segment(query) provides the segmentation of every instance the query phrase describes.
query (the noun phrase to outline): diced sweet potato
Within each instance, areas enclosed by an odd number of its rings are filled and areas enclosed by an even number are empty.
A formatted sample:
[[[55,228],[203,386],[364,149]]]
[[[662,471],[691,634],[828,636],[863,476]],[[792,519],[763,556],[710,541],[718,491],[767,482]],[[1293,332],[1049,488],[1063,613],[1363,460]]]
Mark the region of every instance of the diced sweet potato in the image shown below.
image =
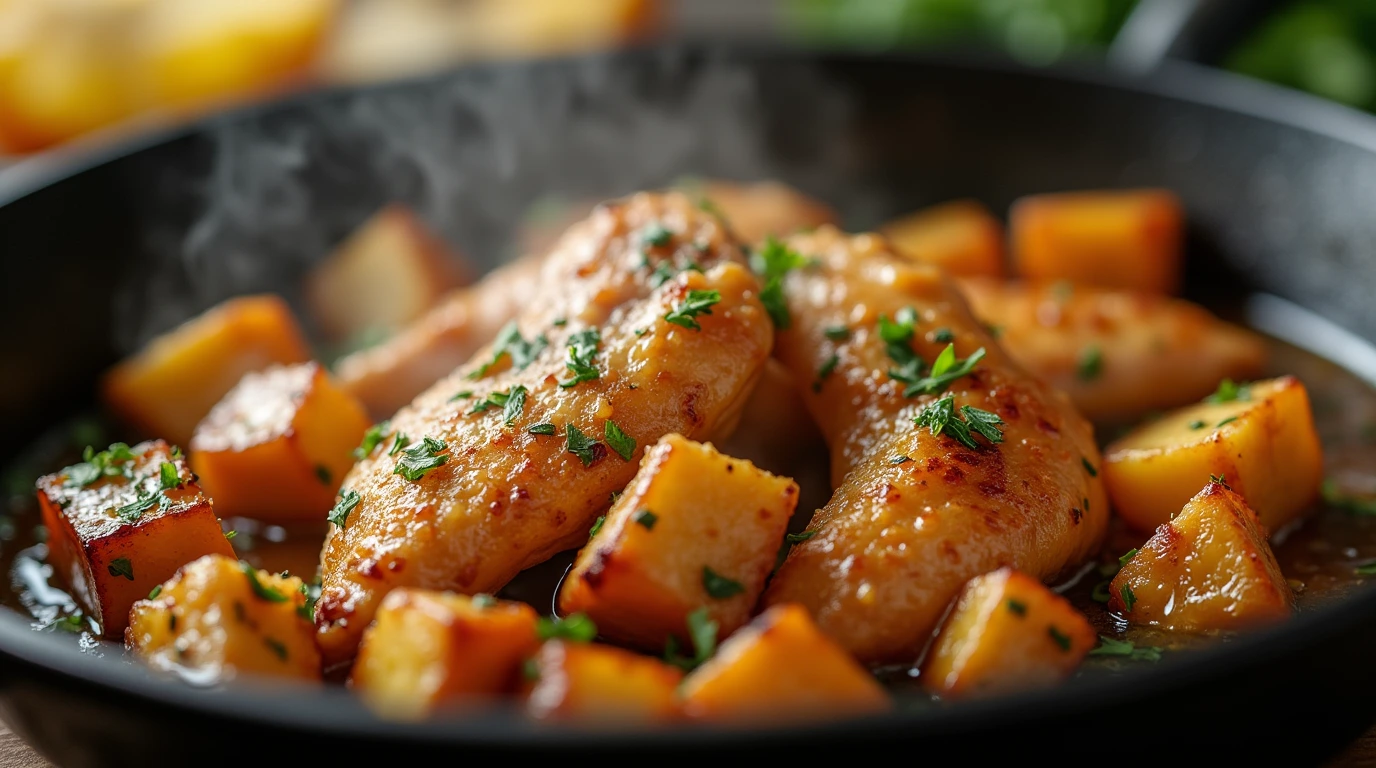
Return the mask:
[[[1002,277],[1004,272],[1004,234],[1002,225],[981,202],[973,200],[957,200],[918,211],[887,223],[879,231],[891,241],[898,253],[917,262],[938,265],[955,276],[973,276]]]
[[[1096,191],[1028,196],[1017,201],[1010,211],[1010,237],[1017,273],[1026,278],[1068,281],[1147,292],[1172,293],[1178,289],[1185,218],[1178,198],[1169,191],[1153,189],[1116,191]]]
[[[677,687],[683,675],[678,669],[655,659],[610,646],[552,640],[545,643],[533,660],[534,681],[528,683],[527,710],[538,718],[607,722],[617,724],[670,720],[678,715]]]
[[[184,459],[161,440],[129,447],[118,443],[99,453],[88,452],[86,461],[37,480],[38,497],[48,532],[49,559],[58,575],[67,583],[79,604],[100,624],[105,637],[120,637],[128,623],[130,606],[189,562],[206,554],[234,555],[208,498],[202,491]]]
[[[893,705],[883,688],[868,671],[818,629],[802,606],[786,604],[773,607],[724,642],[714,657],[685,678],[681,691],[685,712],[693,717],[732,722],[800,721],[839,718],[885,711]]]
[[[721,455],[712,447],[670,433],[648,451],[635,478],[607,514],[604,524],[585,546],[558,595],[562,613],[586,612],[607,638],[650,650],[663,649],[669,636],[688,641],[687,614],[704,605],[724,636],[747,622],[774,563],[797,498],[798,486],[790,479],[773,476],[745,461]]]
[[[1213,476],[1221,477],[1248,501],[1266,527],[1273,531],[1306,511],[1318,495],[1323,469],[1322,451],[1304,386],[1296,378],[1287,376],[1233,389],[1221,387],[1219,393],[1201,402],[1144,425],[1111,444],[1105,452],[1105,482],[1115,511],[1138,530],[1150,530],[1168,521]]]
[[[998,329],[1001,346],[1024,368],[1068,394],[1080,412],[1094,420],[1129,422],[1152,410],[1175,408],[1208,395],[1222,378],[1245,380],[1262,374],[1268,354],[1266,342],[1254,333],[1219,320],[1202,307],[1167,296],[1050,282],[1032,283],[971,279],[961,280],[961,287],[978,319]]]
[[[354,463],[353,452],[369,428],[369,419],[361,404],[334,384],[319,364],[308,363],[292,366],[275,366],[265,371],[246,375],[199,425],[190,445],[190,462],[221,515],[250,517],[268,521],[322,519],[333,503],[343,477]]]
[[[1151,624],[1178,631],[1232,630],[1284,620],[1290,616],[1293,596],[1267,540],[1267,532],[1243,498],[1223,484],[1210,482],[1170,521],[1158,527],[1154,535],[1125,564],[1110,584],[1110,608],[1137,624]]]
[[[362,225],[307,276],[304,292],[313,318],[329,339],[350,339],[374,331],[392,332],[419,318],[453,288],[471,281],[471,274],[413,211],[395,203],[382,209]]]
[[[185,565],[154,593],[132,605],[125,637],[126,645],[153,668],[180,672],[205,684],[245,673],[314,680],[321,678],[321,660],[314,639],[307,598],[300,578],[272,574],[223,555],[207,555]]]
[[[811,229],[826,223],[838,224],[838,216],[829,206],[777,181],[765,181],[745,183],[713,179],[684,183],[684,192],[699,196],[705,205],[721,213],[727,220],[732,230],[742,242],[755,243],[771,235],[781,237],[797,231]]]
[[[516,687],[521,663],[537,650],[536,613],[526,604],[496,600],[486,595],[469,596],[407,588],[394,590],[384,599],[375,620],[364,635],[350,682],[379,713],[397,719],[415,719],[443,705],[468,702],[508,692]]]
[[[288,306],[278,297],[266,295],[231,299],[152,341],[145,349],[115,366],[104,377],[103,394],[106,403],[119,417],[151,436],[158,436],[180,445],[187,444],[200,420],[246,373],[263,369],[275,363],[286,364],[309,361],[310,354]]]
[[[922,668],[921,681],[926,689],[948,699],[980,697],[1052,685],[1070,675],[1096,643],[1096,633],[1087,619],[1067,601],[1030,576],[1008,567],[975,578],[967,583],[932,646]]]

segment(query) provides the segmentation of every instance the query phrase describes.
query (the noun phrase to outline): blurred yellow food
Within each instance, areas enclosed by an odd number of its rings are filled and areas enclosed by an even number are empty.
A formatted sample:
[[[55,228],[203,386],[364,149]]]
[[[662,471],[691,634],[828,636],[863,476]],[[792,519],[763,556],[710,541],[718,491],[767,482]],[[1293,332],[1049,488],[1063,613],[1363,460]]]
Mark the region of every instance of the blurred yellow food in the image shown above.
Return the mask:
[[[1213,477],[1220,477],[1243,496],[1268,529],[1275,530],[1304,512],[1318,496],[1323,470],[1322,452],[1305,387],[1292,375],[1244,386],[1225,385],[1203,402],[1174,412],[1142,426],[1106,447],[1103,472],[1114,510],[1135,529],[1148,530],[1167,522]]]
[[[340,3],[334,0],[0,0],[0,151],[19,152],[38,150],[146,111],[175,112],[277,88],[306,73]]]
[[[564,720],[597,721],[609,724],[623,724],[674,719],[678,714],[677,687],[683,675],[678,669],[658,660],[608,645],[551,640],[545,643],[539,652],[528,664],[527,676],[535,679],[527,682],[527,710],[535,717]]]
[[[237,384],[244,374],[276,365],[309,361],[310,353],[288,305],[280,298],[271,294],[230,299],[152,340],[148,345],[107,372],[102,383],[102,393],[107,406],[122,419],[148,435],[159,437],[178,445],[188,444],[198,424],[218,401]]]
[[[980,697],[1051,685],[1069,676],[1095,644],[1095,631],[1087,619],[1067,601],[1030,576],[1006,567],[968,582],[935,641],[924,664],[920,680],[925,688],[946,698]]]
[[[222,517],[243,516],[265,521],[322,520],[333,504],[342,479],[353,466],[355,451],[371,424],[362,404],[338,387],[319,364],[312,362],[247,374],[201,422],[189,446],[189,460]]]
[[[320,655],[314,644],[307,597],[300,578],[271,574],[224,555],[206,555],[182,567],[173,577],[131,608],[125,644],[148,664],[159,669],[181,671],[199,682],[210,683],[245,673],[314,680],[321,679]]]
[[[1004,240],[1003,225],[980,202],[973,200],[957,200],[921,210],[886,223],[880,230],[891,242],[898,253],[917,262],[939,265],[952,275],[965,277],[982,276],[998,278],[1004,274]]]
[[[1178,289],[1185,219],[1179,199],[1167,190],[1145,189],[1116,191],[1092,191],[1028,196],[1016,201],[1010,212],[1010,244],[1018,274],[1025,278],[1070,281],[1145,292],[1172,293]]]
[[[1267,532],[1242,497],[1221,483],[1209,482],[1174,519],[1160,526],[1152,537],[1124,565],[1110,585],[1110,608],[1135,624],[1151,624],[1178,631],[1231,630],[1283,620],[1291,614],[1292,592],[1268,543]]]

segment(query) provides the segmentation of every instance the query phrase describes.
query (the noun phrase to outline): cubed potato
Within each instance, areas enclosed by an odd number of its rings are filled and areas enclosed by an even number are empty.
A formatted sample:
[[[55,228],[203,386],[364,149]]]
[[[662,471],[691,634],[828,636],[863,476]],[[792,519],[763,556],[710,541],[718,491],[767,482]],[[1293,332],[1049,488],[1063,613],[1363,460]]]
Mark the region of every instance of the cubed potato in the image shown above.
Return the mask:
[[[203,493],[185,460],[161,440],[129,447],[118,443],[99,453],[88,451],[86,461],[37,480],[37,489],[44,522],[48,530],[49,561],[87,614],[97,621],[106,637],[120,637],[128,623],[130,606],[173,575],[183,565],[209,553],[233,557],[233,549],[223,533],[209,498]]]
[[[605,638],[649,650],[661,650],[671,636],[688,643],[687,615],[704,605],[724,636],[747,622],[773,566],[797,498],[798,486],[790,479],[773,476],[745,461],[721,455],[714,448],[671,433],[648,450],[636,477],[608,512],[604,524],[583,549],[558,594],[561,613],[583,612],[594,620]]]
[[[679,713],[677,687],[682,678],[680,670],[655,659],[610,646],[552,640],[543,644],[529,668],[536,679],[527,683],[527,711],[539,718],[564,720],[595,721],[618,725],[630,723],[664,721],[675,718]]]
[[[947,699],[982,697],[1053,685],[1073,673],[1085,656],[1096,645],[1096,633],[1087,619],[1067,601],[1034,578],[1008,567],[971,579],[963,589],[925,659],[920,677],[924,688]]]
[[[845,651],[819,630],[803,607],[785,603],[769,609],[722,644],[715,656],[685,678],[681,690],[684,709],[689,716],[727,722],[748,723],[834,719],[886,711],[892,707],[891,699],[874,677]]]
[[[1010,240],[1017,273],[1025,278],[1070,281],[1146,292],[1173,293],[1179,286],[1184,232],[1184,215],[1178,198],[1166,189],[1095,191],[1028,196],[1017,201],[1010,211]]]
[[[278,297],[266,295],[231,299],[150,342],[143,350],[108,371],[103,382],[104,401],[115,414],[148,435],[159,437],[184,446],[191,438],[195,428],[215,404],[249,372],[263,369],[273,364],[288,364],[309,361],[311,356],[288,306]]]
[[[351,675],[351,685],[382,715],[397,719],[416,719],[442,706],[469,703],[515,690],[523,661],[537,651],[537,615],[531,607],[522,603],[497,600],[485,595],[469,596],[402,587],[389,593],[365,634]]]
[[[451,289],[471,281],[472,270],[462,268],[459,260],[413,211],[401,205],[389,205],[364,223],[306,276],[305,295],[312,317],[326,336],[334,340],[354,339],[368,333],[395,331],[422,316]]]
[[[369,428],[369,418],[360,402],[340,389],[317,362],[275,367],[246,375],[202,421],[190,443],[190,462],[221,515],[250,517],[266,521],[320,520],[331,507],[344,476],[354,464],[353,452]]]
[[[321,678],[321,658],[315,644],[308,600],[300,578],[271,574],[224,555],[207,555],[184,566],[155,592],[133,604],[125,637],[126,645],[145,662],[157,669],[178,672],[200,683],[210,683],[248,673],[315,681]]]
[[[1004,227],[980,202],[973,200],[957,200],[921,210],[894,220],[882,226],[879,231],[891,241],[898,253],[917,262],[936,265],[957,276],[984,276],[998,278],[1004,275]]]
[[[1123,566],[1110,584],[1110,608],[1135,624],[1156,625],[1175,631],[1233,630],[1280,621],[1291,616],[1293,596],[1267,539],[1268,533],[1242,496],[1220,483],[1210,482],[1171,521],[1159,526],[1153,536]]]
[[[685,192],[700,197],[704,204],[721,213],[727,220],[732,230],[742,242],[756,243],[771,235],[781,237],[797,231],[811,229],[826,223],[836,224],[839,220],[834,210],[825,204],[807,196],[789,186],[776,181],[764,181],[749,183],[713,179],[687,181],[681,184]]]
[[[1105,452],[1104,470],[1107,489],[1115,511],[1133,527],[1147,532],[1168,521],[1213,476],[1221,477],[1247,500],[1267,529],[1275,530],[1308,510],[1318,495],[1323,473],[1322,451],[1305,388],[1295,377],[1288,376],[1244,386],[1221,394],[1148,423],[1109,445]]]
[[[1206,396],[1224,377],[1242,381],[1262,374],[1269,354],[1266,342],[1256,334],[1216,318],[1202,307],[1168,296],[1051,282],[1008,282],[968,278],[959,283],[977,318],[998,329],[1000,345],[1025,369],[1069,395],[1079,411],[1094,420],[1126,423],[1135,421],[1148,411],[1172,409]]]

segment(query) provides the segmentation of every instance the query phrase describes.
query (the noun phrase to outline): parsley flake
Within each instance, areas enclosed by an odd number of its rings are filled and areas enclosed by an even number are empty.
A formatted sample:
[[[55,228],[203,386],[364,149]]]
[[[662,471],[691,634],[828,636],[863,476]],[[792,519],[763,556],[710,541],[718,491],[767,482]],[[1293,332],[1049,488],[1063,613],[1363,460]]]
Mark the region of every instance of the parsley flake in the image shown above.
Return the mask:
[[[113,513],[124,522],[132,524],[138,521],[142,515],[165,498],[160,492],[149,492],[140,487],[137,492],[136,500],[128,504],[115,509]]]
[[[544,435],[551,436],[556,434],[556,428],[554,424],[549,422],[546,422],[533,425],[527,429],[527,433],[534,435]]]
[[[831,341],[840,342],[850,339],[850,329],[843,325],[828,326],[823,332],[825,337]]]
[[[703,585],[709,596],[718,599],[727,599],[743,593],[746,588],[739,582],[720,575],[715,572],[708,566],[704,566],[702,574]]]
[[[1098,378],[1101,374],[1103,369],[1103,361],[1101,349],[1098,345],[1090,345],[1082,350],[1077,361],[1077,376],[1082,381],[1091,381]]]
[[[1087,654],[1093,656],[1125,657],[1135,661],[1143,661],[1156,662],[1161,659],[1162,648],[1149,646],[1138,648],[1132,642],[1099,635],[1100,644]]]
[[[819,528],[796,533],[790,533],[785,535],[785,541],[790,544],[798,544],[811,539],[819,532]]]
[[[387,454],[389,457],[397,454],[410,445],[411,439],[405,432],[398,432],[392,447]]]
[[[1063,652],[1070,652],[1072,645],[1072,641],[1070,637],[1062,632],[1053,625],[1048,626],[1048,635]]]
[[[445,464],[450,456],[441,452],[447,450],[447,444],[433,437],[425,436],[421,442],[402,452],[402,458],[398,460],[394,468],[393,474],[398,474],[408,481],[415,482],[419,480],[428,472]]]
[[[1192,421],[1188,425],[1189,429],[1193,430],[1197,430],[1202,429],[1206,426],[1206,422],[1202,420],[1197,419]]]
[[[963,361],[958,361],[955,355],[953,343],[948,345],[933,362],[928,376],[910,382],[903,392],[906,397],[912,397],[919,394],[940,394],[958,379],[970,374],[986,354],[985,348],[981,347]]]
[[[589,466],[599,460],[605,453],[605,447],[599,442],[587,436],[571,423],[566,425],[566,451],[577,456],[585,467]]]
[[[354,459],[360,461],[368,457],[379,444],[385,440],[390,429],[390,422],[384,421],[373,425],[366,431],[361,443],[353,452]]]
[[[457,392],[449,398],[449,402],[453,402],[461,400],[470,399],[474,396],[474,392],[471,390],[462,390]]]
[[[973,432],[986,438],[992,445],[1003,442],[1003,435],[997,426],[1003,423],[1002,419],[996,414],[969,406],[961,406],[959,418],[954,411],[954,397],[948,394],[940,399],[927,405],[913,420],[916,426],[928,428],[933,435],[947,434],[969,448],[975,449],[979,447],[972,434]]]
[[[755,272],[761,276],[763,284],[759,297],[775,326],[782,331],[791,327],[791,318],[783,288],[783,283],[786,276],[792,270],[808,266],[809,260],[789,248],[771,235],[760,250],[751,256],[751,265]]]
[[[148,600],[155,600],[161,593],[163,588],[164,587],[160,584],[152,588],[147,597]]]
[[[824,380],[832,374],[839,363],[839,356],[833,352],[818,370],[816,378],[812,384],[812,390],[816,393],[820,393],[822,389]]]
[[[572,374],[569,378],[558,382],[560,388],[570,388],[582,382],[598,379],[601,374],[593,364],[601,339],[597,328],[589,328],[574,334],[568,339],[567,355],[565,363],[566,367]]]
[[[652,511],[648,509],[642,509],[633,516],[633,521],[638,524],[649,530],[653,529],[658,520],[658,516]]]
[[[1092,477],[1098,477],[1098,471],[1090,461],[1086,458],[1082,457],[1082,464],[1088,474]]]
[[[112,443],[105,451],[95,452],[91,446],[87,446],[83,452],[83,461],[64,470],[67,475],[66,484],[79,487],[87,486],[105,477],[120,476],[131,478],[129,463],[137,457],[126,443]]]
[[[159,477],[160,481],[160,489],[164,491],[174,489],[181,485],[181,481],[178,470],[173,463],[164,461],[160,465]]]
[[[934,342],[941,343],[949,343],[954,341],[954,333],[949,327],[943,327],[935,330],[932,337]]]
[[[322,465],[318,465],[314,467],[314,472],[317,478],[321,483],[323,485],[329,486],[332,482],[332,474],[328,467]]]
[[[696,318],[700,315],[712,315],[711,307],[720,302],[721,298],[720,290],[690,290],[685,298],[669,312],[662,317],[665,321],[682,327],[700,331],[701,327]]]
[[[297,614],[303,619],[307,621],[314,621],[315,607],[320,595],[320,585],[309,586],[303,582],[300,586],[298,591],[305,597],[303,603],[297,607]]]
[[[1376,516],[1376,498],[1367,498],[1351,495],[1342,491],[1335,479],[1327,478],[1321,485],[1321,494],[1323,499],[1327,504],[1350,513],[1363,516]]]
[[[245,561],[239,561],[240,569],[244,573],[255,596],[266,601],[277,603],[286,602],[289,598],[276,588],[262,583],[255,568]]]
[[[630,461],[636,449],[636,440],[627,434],[609,418],[604,425],[604,437],[608,446],[626,461]]]
[[[1217,389],[1214,393],[1204,398],[1204,402],[1216,404],[1238,401],[1251,401],[1250,385],[1244,383],[1240,384],[1226,378],[1219,382]]]
[[[653,222],[645,227],[641,232],[641,240],[646,244],[653,247],[663,247],[670,244],[674,234],[660,222]]]
[[[1239,416],[1233,415],[1222,420],[1217,424],[1215,428],[1220,428],[1228,424],[1238,420]]]
[[[589,531],[589,539],[593,538],[602,528],[606,519],[606,515],[600,515],[595,521]]]
[[[540,618],[536,628],[538,638],[542,641],[553,639],[559,639],[582,643],[590,642],[598,635],[595,623],[585,613],[575,613],[565,617]]]
[[[280,661],[286,661],[288,657],[288,650],[282,642],[270,637],[264,637],[264,644],[278,657]]]
[[[342,528],[349,516],[361,502],[361,496],[356,490],[342,490],[336,503],[327,515],[327,521]]]
[[[1140,551],[1138,548],[1132,548],[1123,555],[1118,558],[1119,567],[1120,569],[1133,559]]]
[[[113,577],[123,577],[131,581],[134,581],[134,573],[131,561],[127,558],[116,558],[109,563],[107,567],[109,574]]]
[[[468,378],[474,380],[482,378],[506,356],[510,357],[513,368],[519,371],[527,367],[548,345],[548,339],[542,334],[527,341],[522,337],[517,323],[513,320],[503,327],[493,344],[490,360],[468,375]]]
[[[1011,598],[1006,601],[1006,606],[1009,612],[1021,617],[1025,617],[1028,609],[1026,603]]]
[[[718,623],[710,619],[709,610],[704,606],[689,613],[686,620],[689,636],[694,648],[694,655],[690,657],[681,656],[678,651],[678,640],[672,635],[667,638],[664,659],[668,663],[685,671],[690,671],[705,662],[715,653],[717,640]]]
[[[913,461],[912,458],[906,455],[900,455],[892,458],[889,460],[890,465],[899,465]]]
[[[1126,612],[1131,612],[1136,601],[1136,598],[1129,584],[1123,584],[1120,590],[1120,596]]]

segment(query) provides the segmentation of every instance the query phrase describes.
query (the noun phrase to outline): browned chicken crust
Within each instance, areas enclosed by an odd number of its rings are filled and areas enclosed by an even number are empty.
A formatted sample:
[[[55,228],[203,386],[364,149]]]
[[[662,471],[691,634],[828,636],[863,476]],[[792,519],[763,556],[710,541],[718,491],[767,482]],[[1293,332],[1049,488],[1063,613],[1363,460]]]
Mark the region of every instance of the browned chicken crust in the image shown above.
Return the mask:
[[[444,463],[412,481],[393,473],[404,453],[392,454],[397,438],[387,438],[345,478],[343,494],[358,493],[357,502],[341,528],[335,526],[323,552],[323,586],[315,617],[326,663],[350,659],[380,600],[394,587],[413,586],[471,593],[496,591],[522,569],[585,541],[594,518],[631,479],[645,447],[672,431],[702,440],[732,426],[770,351],[773,331],[754,278],[741,263],[741,251],[717,218],[676,194],[643,194],[601,207],[567,234],[552,253],[517,322],[523,341],[544,335],[549,343],[521,370],[507,353],[485,375],[478,373],[494,356],[490,347],[400,411],[390,424],[391,433],[409,436],[411,449],[426,453],[425,437],[443,442]],[[600,377],[563,387],[574,376],[568,361],[570,341],[592,327],[601,331],[591,363]],[[472,414],[475,405],[493,393],[511,393],[516,386],[526,387],[525,404],[506,422],[510,409],[496,407]],[[685,325],[665,319],[696,296],[693,291],[718,291],[720,299]],[[624,459],[625,442],[606,437],[612,423],[635,442]],[[576,452],[571,427],[599,444]]]
[[[790,239],[790,247],[818,264],[791,272],[785,287],[793,325],[779,335],[777,353],[806,387],[807,404],[829,441],[836,492],[809,524],[815,536],[795,546],[765,595],[766,604],[800,603],[810,610],[821,628],[866,663],[911,662],[917,657],[952,598],[969,578],[1006,566],[1049,580],[1094,553],[1105,530],[1108,510],[1092,428],[1062,396],[1022,371],[974,319],[953,283],[934,267],[911,264],[895,257],[884,239],[873,234],[850,237],[828,226]],[[951,337],[961,360],[983,347],[988,354],[973,372],[949,385],[957,414],[967,404],[1002,418],[1000,446],[976,436],[977,449],[967,448],[948,434],[936,435],[912,421],[937,395],[904,396],[904,384],[888,375],[895,363],[875,327],[881,315],[892,319],[909,306],[917,315],[911,347],[929,366]],[[827,330],[843,326],[849,331],[841,341]]]

